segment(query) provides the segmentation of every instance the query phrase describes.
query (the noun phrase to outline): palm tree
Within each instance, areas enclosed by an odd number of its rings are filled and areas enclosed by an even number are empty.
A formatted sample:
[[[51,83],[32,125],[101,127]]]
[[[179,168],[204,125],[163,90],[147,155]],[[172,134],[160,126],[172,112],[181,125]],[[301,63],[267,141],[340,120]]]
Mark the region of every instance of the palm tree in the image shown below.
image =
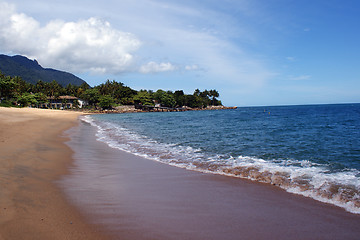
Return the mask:
[[[214,106],[217,101],[217,99],[215,98],[219,97],[219,95],[218,90],[217,92],[214,88],[214,90],[210,90],[209,92],[209,96],[213,97],[212,98],[212,105]]]

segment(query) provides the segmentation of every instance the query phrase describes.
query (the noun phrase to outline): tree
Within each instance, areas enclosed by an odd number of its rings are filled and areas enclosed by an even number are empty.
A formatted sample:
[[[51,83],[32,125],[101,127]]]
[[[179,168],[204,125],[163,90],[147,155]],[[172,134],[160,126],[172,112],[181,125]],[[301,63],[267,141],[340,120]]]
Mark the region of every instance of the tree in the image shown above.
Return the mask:
[[[193,94],[195,96],[200,96],[200,92],[201,93],[199,89],[196,89]]]
[[[214,90],[210,90],[209,92],[209,96],[212,97],[212,105],[215,106],[220,105],[218,100],[215,98],[219,97],[219,95],[218,90],[217,92],[214,88]]]
[[[28,83],[21,78],[21,77],[16,76],[12,78],[14,79],[13,80],[16,84],[16,94],[18,94],[20,95],[26,92],[32,92],[33,85],[29,83]]]
[[[100,96],[99,100],[99,104],[102,109],[111,109],[113,105],[115,102],[114,98],[112,96],[108,95],[102,95],[104,96]]]
[[[134,101],[135,104],[150,105],[154,105],[151,94],[149,93],[145,90],[141,90],[133,97]]]
[[[129,87],[125,86],[123,86],[118,88],[115,90],[114,97],[119,100],[117,101],[123,102],[127,102],[129,98],[130,99],[135,95],[137,94],[137,91],[134,90]]]
[[[134,98],[132,97],[124,97],[120,99],[120,104],[125,105],[133,105],[134,103]]]
[[[71,84],[68,84],[65,89],[66,95],[75,96],[77,95],[77,91],[79,87],[76,86]]]
[[[60,96],[63,91],[63,87],[54,80],[50,83],[50,92],[51,96],[57,97]]]
[[[88,101],[89,105],[96,105],[99,101],[100,96],[101,96],[98,89],[94,88],[93,89],[89,89],[85,90],[81,97],[83,99],[87,101]]]
[[[43,93],[36,93],[34,96],[38,104],[43,104],[48,102],[47,96]]]
[[[115,101],[124,104],[126,104],[130,102],[133,102],[132,97],[138,93],[134,90],[124,85],[123,83],[119,82],[107,80],[106,82],[95,87],[96,88],[98,89],[101,95],[109,95],[114,98]]]
[[[192,95],[185,95],[185,106],[187,106],[193,108],[199,108],[203,107],[202,99],[198,96]]]
[[[35,85],[26,82],[19,77],[4,76],[0,71],[0,100],[3,106],[10,106],[18,101],[21,105],[26,106],[30,104],[42,104],[47,102],[47,97],[51,97],[57,99],[62,95],[67,95],[79,97],[88,102],[89,105],[96,106],[98,105],[105,109],[110,108],[116,103],[127,104],[133,104],[154,105],[155,101],[166,107],[179,107],[186,106],[194,108],[202,108],[211,105],[222,105],[218,99],[219,93],[215,90],[207,90],[201,91],[197,88],[193,94],[185,95],[182,89],[174,92],[170,91],[165,91],[160,89],[155,92],[151,90],[142,90],[138,91],[134,90],[120,82],[112,81],[108,80],[104,83],[92,88],[85,82],[80,86],[69,84],[64,88],[54,80],[50,83],[39,80]],[[62,102],[66,104],[67,98]]]
[[[168,107],[174,107],[176,104],[176,102],[172,92],[170,91],[166,92],[160,89],[161,90],[157,90],[153,95],[154,100],[155,100],[163,106]]]
[[[25,107],[33,104],[37,104],[38,103],[35,97],[35,95],[29,93],[26,93],[22,94],[22,95],[18,97],[17,101],[21,106]]]
[[[176,102],[176,106],[181,107],[186,105],[185,100],[185,95],[183,91],[184,90],[178,90],[174,92],[174,95],[173,95]]]
[[[47,83],[40,80],[36,83],[34,90],[35,89],[36,92],[40,92],[43,93],[48,96],[51,96],[50,91],[50,85]]]
[[[0,99],[9,99],[15,97],[17,91],[18,85],[14,80],[15,79],[9,76],[4,76],[4,75],[0,73]]]

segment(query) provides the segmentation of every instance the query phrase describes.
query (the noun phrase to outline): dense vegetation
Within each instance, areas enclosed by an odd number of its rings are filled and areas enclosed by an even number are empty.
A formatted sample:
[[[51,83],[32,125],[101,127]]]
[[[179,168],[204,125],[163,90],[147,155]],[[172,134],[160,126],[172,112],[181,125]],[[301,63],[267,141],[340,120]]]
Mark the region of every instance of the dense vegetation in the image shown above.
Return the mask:
[[[64,87],[57,83],[56,81],[48,82],[39,81],[35,84],[28,83],[19,77],[4,76],[0,71],[0,101],[2,106],[36,106],[48,102],[48,97],[53,97],[57,98],[65,95],[77,97],[88,102],[88,108],[100,108],[107,109],[117,105],[132,105],[136,104],[147,105],[151,105],[160,104],[165,107],[181,107],[185,106],[193,108],[202,108],[211,105],[217,106],[222,104],[218,99],[219,93],[215,90],[209,90],[201,91],[197,88],[193,94],[185,94],[182,90],[174,91],[176,92],[159,90],[155,92],[151,90],[143,90],[137,91],[130,88],[119,82],[109,80],[104,83],[92,88],[85,83],[79,86],[69,84]]]

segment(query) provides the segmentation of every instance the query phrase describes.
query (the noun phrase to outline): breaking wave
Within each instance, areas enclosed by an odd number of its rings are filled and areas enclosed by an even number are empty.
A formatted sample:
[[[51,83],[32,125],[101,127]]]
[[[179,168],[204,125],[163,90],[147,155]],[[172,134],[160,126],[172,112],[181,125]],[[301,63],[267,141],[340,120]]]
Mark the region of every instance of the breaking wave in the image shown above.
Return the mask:
[[[346,168],[339,171],[333,171],[329,165],[316,163],[306,160],[284,159],[278,159],[266,160],[259,158],[248,156],[237,156],[213,154],[208,153],[202,150],[179,144],[170,144],[162,143],[145,136],[136,133],[117,124],[105,121],[96,121],[90,116],[86,116],[81,119],[92,125],[98,129],[97,134],[98,140],[108,144],[108,146],[140,156],[148,159],[183,168],[202,172],[229,176],[248,179],[259,182],[275,185],[289,192],[313,198],[319,201],[332,204],[343,208],[352,213],[360,214],[360,171],[356,169],[352,169]]]

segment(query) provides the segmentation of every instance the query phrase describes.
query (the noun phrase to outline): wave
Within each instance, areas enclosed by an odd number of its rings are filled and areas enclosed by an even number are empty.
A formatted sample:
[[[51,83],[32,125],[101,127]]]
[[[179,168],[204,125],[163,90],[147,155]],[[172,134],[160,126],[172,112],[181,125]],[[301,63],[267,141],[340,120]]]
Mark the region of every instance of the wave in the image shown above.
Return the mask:
[[[360,214],[360,171],[356,169],[345,169],[337,172],[331,171],[329,166],[325,164],[319,164],[304,160],[279,159],[267,160],[249,156],[242,156],[218,155],[210,154],[194,148],[177,144],[164,144],[120,126],[116,123],[95,121],[91,116],[85,116],[81,119],[99,129],[96,135],[99,141],[105,142],[108,146],[156,161],[191,170],[248,179],[259,182],[271,184],[279,187],[289,192],[313,198],[319,201],[332,204],[343,208],[352,213]]]

